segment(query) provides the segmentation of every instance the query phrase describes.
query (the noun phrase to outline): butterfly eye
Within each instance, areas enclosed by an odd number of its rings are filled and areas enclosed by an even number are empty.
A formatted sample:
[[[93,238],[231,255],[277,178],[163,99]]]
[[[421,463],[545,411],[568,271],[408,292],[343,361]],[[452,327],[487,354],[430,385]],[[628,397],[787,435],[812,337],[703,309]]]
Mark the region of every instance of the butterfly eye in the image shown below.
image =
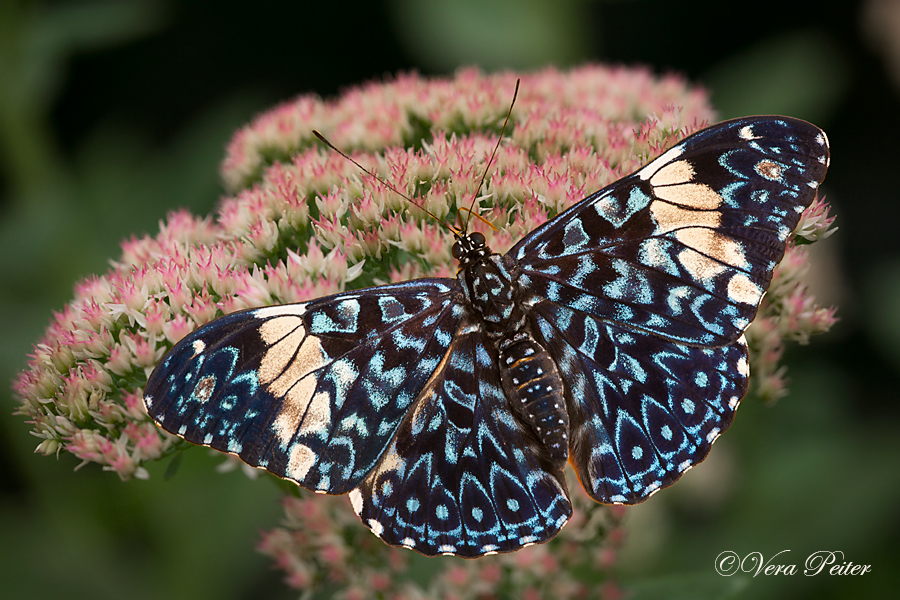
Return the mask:
[[[462,258],[465,253],[464,249],[463,249],[460,241],[456,241],[452,246],[451,253],[454,259],[459,260]]]
[[[477,248],[485,245],[486,239],[484,235],[478,232],[473,232],[469,237],[472,243],[473,247]]]

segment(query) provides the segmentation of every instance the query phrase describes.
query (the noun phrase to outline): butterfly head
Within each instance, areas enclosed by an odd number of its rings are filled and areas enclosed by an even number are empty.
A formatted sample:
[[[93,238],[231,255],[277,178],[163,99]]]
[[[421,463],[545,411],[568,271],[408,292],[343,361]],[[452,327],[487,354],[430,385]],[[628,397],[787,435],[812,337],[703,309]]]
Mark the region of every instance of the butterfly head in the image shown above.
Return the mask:
[[[458,236],[456,241],[452,247],[452,254],[454,258],[460,262],[460,267],[478,258],[482,258],[491,254],[490,250],[486,245],[486,239],[484,235],[479,232],[465,233]]]

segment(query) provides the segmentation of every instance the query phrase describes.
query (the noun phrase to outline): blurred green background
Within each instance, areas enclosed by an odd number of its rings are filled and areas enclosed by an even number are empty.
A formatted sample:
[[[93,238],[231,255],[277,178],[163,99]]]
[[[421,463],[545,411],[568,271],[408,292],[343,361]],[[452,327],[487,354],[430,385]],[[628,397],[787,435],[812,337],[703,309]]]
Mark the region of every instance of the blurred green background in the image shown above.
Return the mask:
[[[205,215],[222,193],[216,169],[231,132],[274,103],[307,91],[329,96],[350,85],[405,69],[443,75],[464,64],[523,69],[595,61],[649,65],[660,71],[675,70],[708,87],[722,118],[773,112],[812,120],[828,132],[834,151],[824,190],[838,217],[839,233],[815,248],[814,291],[824,303],[839,303],[841,322],[831,333],[789,353],[791,395],[770,408],[750,398],[709,459],[671,490],[628,512],[629,535],[616,575],[632,598],[882,598],[900,586],[900,434],[900,263],[897,146],[900,118],[900,0],[827,3],[783,0],[775,5],[704,0],[380,0],[345,2],[150,0],[39,2],[0,0],[0,380],[10,382],[54,311],[63,307],[77,278],[106,270],[123,237],[154,232],[167,211],[182,205]],[[274,527],[281,514],[275,485],[213,470],[220,460],[199,449],[189,452],[177,477],[165,482],[158,464],[149,481],[123,482],[91,465],[75,473],[76,459],[34,456],[35,444],[5,384],[0,389],[0,592],[3,598],[296,598],[254,546],[259,530]],[[743,557],[752,551],[798,567],[815,550],[841,550],[849,561],[873,565],[865,577],[716,575],[713,559],[727,549]]]

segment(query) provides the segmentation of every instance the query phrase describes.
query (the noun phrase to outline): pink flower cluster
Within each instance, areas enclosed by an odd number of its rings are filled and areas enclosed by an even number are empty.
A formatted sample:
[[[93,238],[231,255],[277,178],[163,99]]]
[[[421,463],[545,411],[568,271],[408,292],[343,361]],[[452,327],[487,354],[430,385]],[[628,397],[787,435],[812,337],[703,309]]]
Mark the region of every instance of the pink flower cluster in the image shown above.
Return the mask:
[[[446,136],[455,133],[461,134],[456,142],[474,132],[498,132],[518,78],[523,80],[514,113],[516,147],[533,151],[542,159],[554,152],[566,151],[574,144],[595,149],[611,165],[628,162],[623,171],[629,172],[655,147],[680,128],[711,120],[713,116],[704,90],[688,87],[682,78],[672,75],[655,77],[649,69],[616,67],[586,66],[565,73],[551,68],[533,74],[503,73],[487,76],[472,68],[459,71],[453,79],[428,79],[415,74],[403,74],[386,83],[373,82],[349,90],[331,102],[307,94],[267,111],[233,137],[221,170],[228,189],[237,191],[262,178],[273,157],[288,164],[308,148],[319,146],[310,129],[319,128],[339,149],[381,153],[387,148],[418,148],[427,137],[439,132]],[[469,184],[481,174],[480,165],[470,153],[464,166],[470,179],[450,181],[455,185]],[[337,169],[322,169],[321,176],[330,177],[332,185],[341,183],[341,172],[353,167],[343,164]],[[594,191],[596,180],[603,180],[605,174],[583,170],[581,177],[592,177],[588,191]],[[449,165],[441,165],[441,176],[447,178]],[[642,124],[646,125],[637,137],[632,131]]]
[[[580,598],[618,599],[622,594],[611,573],[626,534],[622,524],[627,508],[603,506],[589,499],[573,476],[569,483],[575,511],[571,520],[552,542],[525,548],[515,553],[483,557],[475,561],[445,556],[439,559],[442,569],[426,584],[416,583],[412,573],[423,564],[408,550],[387,547],[362,527],[346,499],[304,495],[300,498],[288,497],[284,500],[284,518],[281,526],[263,534],[258,549],[273,559],[276,567],[284,572],[284,580],[290,587],[308,593],[323,589],[333,590],[332,597],[348,600],[365,600],[376,598],[395,600],[524,598],[564,600]]]

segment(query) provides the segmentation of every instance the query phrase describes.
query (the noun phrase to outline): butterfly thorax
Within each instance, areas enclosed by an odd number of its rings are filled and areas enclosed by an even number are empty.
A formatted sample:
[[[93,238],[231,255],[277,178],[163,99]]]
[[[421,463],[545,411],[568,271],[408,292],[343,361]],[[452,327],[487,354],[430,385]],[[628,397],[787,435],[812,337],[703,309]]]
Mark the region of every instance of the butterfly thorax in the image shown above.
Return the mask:
[[[486,332],[495,341],[521,329],[524,325],[524,312],[518,300],[518,291],[513,277],[502,261],[500,255],[493,253],[485,246],[478,246],[460,259],[460,268],[457,276],[465,294],[467,303],[483,320]]]
[[[547,351],[534,337],[528,327],[524,305],[521,301],[518,285],[500,255],[494,253],[486,246],[484,236],[476,232],[458,239],[453,248],[453,254],[459,261],[460,266],[458,276],[469,306],[480,316],[487,334],[492,340],[499,355],[499,369],[504,392],[513,412],[519,419],[543,445],[551,461],[560,469],[568,458],[568,434],[569,420],[565,405],[563,384],[557,366]]]

